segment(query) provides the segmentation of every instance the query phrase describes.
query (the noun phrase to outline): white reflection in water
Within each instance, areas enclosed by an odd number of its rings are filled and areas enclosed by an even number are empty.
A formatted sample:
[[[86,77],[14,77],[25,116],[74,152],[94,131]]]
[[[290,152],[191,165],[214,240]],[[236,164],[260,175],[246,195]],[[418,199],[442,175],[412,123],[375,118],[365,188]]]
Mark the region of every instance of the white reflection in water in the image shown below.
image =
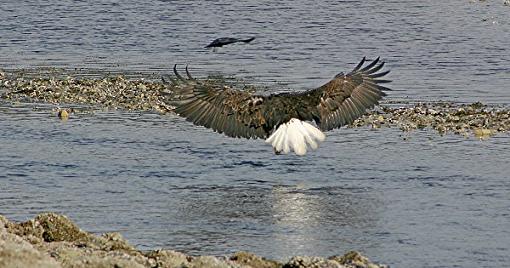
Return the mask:
[[[352,242],[353,234],[365,232],[377,224],[377,214],[375,210],[375,201],[364,194],[356,194],[356,189],[345,189],[337,187],[314,189],[308,189],[298,185],[285,187],[281,186],[273,188],[270,195],[273,220],[276,232],[272,233],[274,250],[283,255],[295,252],[312,252],[328,244],[340,248],[344,242]],[[348,229],[349,233],[344,232]],[[341,250],[338,250],[339,255]]]
[[[271,192],[273,215],[276,225],[283,229],[289,229],[289,232],[277,232],[273,233],[274,239],[291,248],[302,248],[316,243],[313,243],[318,240],[314,233],[306,231],[311,227],[316,226],[319,222],[321,217],[322,211],[319,205],[315,202],[314,198],[306,195],[302,192],[287,189],[280,187],[275,187]]]

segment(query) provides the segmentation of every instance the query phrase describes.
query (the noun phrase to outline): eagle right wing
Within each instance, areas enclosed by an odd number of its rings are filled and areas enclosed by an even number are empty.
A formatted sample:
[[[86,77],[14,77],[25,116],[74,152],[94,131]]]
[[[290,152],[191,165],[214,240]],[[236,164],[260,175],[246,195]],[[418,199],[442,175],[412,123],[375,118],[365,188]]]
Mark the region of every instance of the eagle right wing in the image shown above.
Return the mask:
[[[386,95],[383,91],[390,90],[390,89],[379,84],[392,82],[388,80],[378,79],[389,73],[389,71],[379,72],[384,65],[384,62],[379,63],[379,57],[364,67],[365,57],[363,60],[349,73],[345,75],[341,73],[335,76],[335,78],[324,85],[311,91],[314,98],[318,98],[318,103],[315,108],[318,110],[320,122],[317,122],[320,129],[325,131],[347,125],[363,115],[367,110],[378,104],[382,97]]]

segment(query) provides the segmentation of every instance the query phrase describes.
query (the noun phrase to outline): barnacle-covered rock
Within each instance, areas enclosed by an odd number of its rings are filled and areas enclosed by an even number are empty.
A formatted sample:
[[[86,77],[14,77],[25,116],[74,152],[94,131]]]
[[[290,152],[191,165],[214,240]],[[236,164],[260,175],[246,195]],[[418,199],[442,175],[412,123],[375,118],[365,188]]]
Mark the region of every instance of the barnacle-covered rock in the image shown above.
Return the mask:
[[[186,78],[174,69],[175,73],[173,77],[166,76],[162,79],[152,79],[141,77],[130,79],[123,75],[115,75],[93,78],[81,78],[68,75],[50,75],[31,77],[20,74],[16,75],[0,72],[0,96],[4,99],[29,102],[45,102],[70,107],[57,113],[61,119],[67,119],[65,111],[69,115],[73,105],[90,105],[101,108],[146,111],[155,111],[162,114],[172,111],[172,107],[166,101],[175,88],[195,86],[200,82],[200,86],[221,87],[236,87],[251,92],[263,89],[255,86],[235,82],[220,76],[199,79],[193,78],[186,69]],[[470,104],[440,103],[422,103],[395,108],[391,106],[384,106],[380,109],[371,112],[354,121],[349,127],[359,127],[368,126],[375,130],[386,127],[396,127],[405,132],[421,129],[432,129],[443,135],[447,133],[485,138],[510,130],[510,109],[506,107],[490,107],[478,102]],[[482,136],[478,129],[486,129]]]
[[[117,233],[110,233],[98,236],[86,232],[82,230],[65,216],[52,213],[43,213],[28,221],[20,223],[10,222],[0,214],[0,267],[43,267],[47,268],[60,267],[127,267],[132,268],[151,267],[174,268],[172,267],[219,268],[252,268],[313,267],[364,268],[382,268],[386,266],[373,263],[357,252],[350,252],[343,256],[326,259],[321,257],[295,257],[286,263],[266,259],[251,253],[239,252],[229,257],[201,256],[191,256],[171,250],[165,250],[139,251],[126,241]]]
[[[406,132],[412,131],[418,129],[434,129],[441,135],[449,133],[472,137],[471,133],[478,138],[486,138],[501,132],[506,132],[510,130],[510,109],[503,107],[490,107],[478,102],[470,104],[438,103],[418,104],[413,106],[396,108],[383,107],[382,111],[371,112],[355,121],[352,125],[356,127],[367,126],[374,128],[395,126]],[[379,117],[382,116],[384,120]]]

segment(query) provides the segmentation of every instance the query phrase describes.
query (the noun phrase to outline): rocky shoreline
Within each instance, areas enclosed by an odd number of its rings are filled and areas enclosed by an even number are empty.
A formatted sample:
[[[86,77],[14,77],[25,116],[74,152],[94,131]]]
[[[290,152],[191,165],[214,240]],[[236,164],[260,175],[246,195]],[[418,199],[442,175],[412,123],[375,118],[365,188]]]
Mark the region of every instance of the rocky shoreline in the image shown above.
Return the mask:
[[[26,75],[19,71],[8,74],[0,71],[0,99],[15,102],[38,102],[51,103],[59,106],[63,109],[54,112],[60,116],[64,114],[62,118],[67,119],[73,112],[79,112],[78,105],[85,105],[98,108],[144,111],[153,111],[164,114],[172,111],[172,107],[165,102],[166,97],[172,90],[172,86],[179,86],[179,83],[164,83],[157,77],[145,77],[129,78],[123,75],[108,75],[101,77],[90,78],[74,75],[52,74]],[[383,103],[380,107],[357,120],[348,127],[369,127],[373,129],[378,129],[388,127],[395,127],[407,132],[419,129],[431,129],[441,135],[452,133],[469,137],[485,139],[497,134],[510,131],[510,107],[491,107],[481,103],[463,104],[440,102],[427,103],[399,104]],[[254,86],[232,82],[220,77],[200,79],[202,83],[210,83],[216,85],[235,87],[245,90],[258,90]]]
[[[0,214],[0,267],[37,267],[41,268],[60,267],[121,267],[125,268],[152,267],[161,267],[228,268],[280,268],[330,267],[343,268],[381,268],[389,266],[372,263],[369,259],[354,251],[349,252],[341,256],[334,256],[327,258],[319,257],[297,256],[284,263],[263,258],[248,252],[238,252],[230,256],[191,256],[171,250],[161,249],[149,251],[141,251],[132,246],[118,233],[106,233],[100,236],[88,233],[82,230],[65,216],[53,213],[43,213],[28,221],[19,223],[11,222]]]

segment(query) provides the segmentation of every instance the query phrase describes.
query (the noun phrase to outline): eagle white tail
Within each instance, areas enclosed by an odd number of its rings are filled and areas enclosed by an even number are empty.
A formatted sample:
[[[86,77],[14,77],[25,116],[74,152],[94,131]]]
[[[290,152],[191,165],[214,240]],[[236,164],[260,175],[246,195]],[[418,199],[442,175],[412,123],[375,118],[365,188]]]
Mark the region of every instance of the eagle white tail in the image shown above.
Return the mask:
[[[317,148],[319,143],[325,140],[325,134],[320,131],[319,129],[308,123],[295,118],[293,118],[286,123],[282,124],[265,140],[267,143],[271,143],[276,153],[282,153],[286,154],[293,150],[298,155],[305,155],[309,146],[313,149]]]

